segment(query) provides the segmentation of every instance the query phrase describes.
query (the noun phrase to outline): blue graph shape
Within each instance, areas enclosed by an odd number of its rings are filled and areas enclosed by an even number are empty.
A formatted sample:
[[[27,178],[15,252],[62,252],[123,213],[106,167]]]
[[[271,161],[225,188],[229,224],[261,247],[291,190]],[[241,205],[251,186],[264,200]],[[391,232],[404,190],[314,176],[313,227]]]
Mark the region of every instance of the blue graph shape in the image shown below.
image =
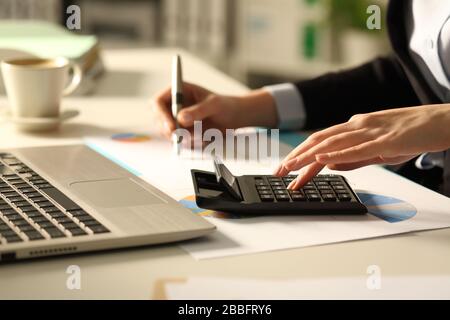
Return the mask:
[[[392,197],[375,194],[365,193],[358,193],[358,196],[363,203],[367,207],[369,214],[370,214],[390,223],[395,223],[407,220],[413,217],[417,214],[417,209],[410,204],[402,200]]]

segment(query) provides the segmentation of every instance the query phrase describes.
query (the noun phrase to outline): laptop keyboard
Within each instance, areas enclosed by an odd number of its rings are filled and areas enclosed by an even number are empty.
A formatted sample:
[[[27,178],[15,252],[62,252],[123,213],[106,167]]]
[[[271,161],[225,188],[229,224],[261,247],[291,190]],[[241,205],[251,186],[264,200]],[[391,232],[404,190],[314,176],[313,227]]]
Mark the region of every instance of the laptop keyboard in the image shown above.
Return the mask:
[[[69,237],[75,237],[96,234],[110,233],[108,229],[86,212],[74,202],[14,156],[8,153],[0,153],[0,244],[12,243]]]
[[[262,202],[289,202],[293,201],[328,202],[347,202],[352,200],[351,192],[347,189],[346,184],[341,176],[325,175],[318,175],[311,181],[307,183],[304,187],[299,190],[288,190],[287,187],[291,181],[295,180],[295,176],[277,177],[270,176],[266,177],[262,176],[255,178],[255,186]]]

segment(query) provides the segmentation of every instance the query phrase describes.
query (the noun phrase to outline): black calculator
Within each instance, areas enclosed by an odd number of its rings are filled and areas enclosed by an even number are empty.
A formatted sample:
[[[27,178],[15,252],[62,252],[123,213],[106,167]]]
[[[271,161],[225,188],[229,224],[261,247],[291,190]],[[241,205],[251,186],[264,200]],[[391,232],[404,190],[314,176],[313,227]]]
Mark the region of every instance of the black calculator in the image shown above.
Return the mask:
[[[215,172],[196,170],[191,170],[195,192],[197,206],[201,208],[225,212],[254,215],[299,214],[367,214],[367,209],[361,202],[344,177],[339,175],[319,175],[315,177],[302,188],[298,190],[288,190],[287,186],[297,176],[293,175],[282,177],[266,175],[254,175],[234,176],[223,163],[218,157],[214,161]]]

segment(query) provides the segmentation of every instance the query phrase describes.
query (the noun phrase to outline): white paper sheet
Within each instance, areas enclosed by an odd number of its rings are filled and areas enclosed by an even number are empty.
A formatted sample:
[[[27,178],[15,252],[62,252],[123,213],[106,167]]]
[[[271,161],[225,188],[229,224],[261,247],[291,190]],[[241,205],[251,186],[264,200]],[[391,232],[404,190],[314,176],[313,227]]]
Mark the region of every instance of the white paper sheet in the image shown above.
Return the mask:
[[[235,278],[193,277],[182,283],[167,283],[165,287],[167,299],[182,300],[190,299],[195,300],[216,300],[220,299],[229,300],[276,300],[281,299],[285,300],[330,299],[438,299],[450,299],[450,276],[420,276],[390,277],[384,276],[375,282],[366,277],[324,278],[316,278],[279,280]]]
[[[415,231],[450,227],[450,198],[447,198],[377,166],[373,166],[339,174],[345,175],[354,189],[365,194],[364,198],[375,197],[376,204],[368,202],[370,214],[359,216],[273,216],[241,218],[231,216],[227,218],[198,209],[194,210],[217,226],[217,231],[210,236],[184,243],[180,245],[196,259],[203,259],[261,252],[378,237]],[[88,145],[138,174],[147,181],[177,200],[192,197],[182,201],[184,205],[195,206],[192,200],[193,190],[190,169],[199,169],[213,171],[212,159],[201,159],[177,158],[173,156],[171,143],[154,136],[149,141],[136,143],[126,143],[113,140],[109,137],[91,137],[85,139]],[[237,160],[225,162],[235,175],[250,174],[268,174],[273,170],[273,164],[266,162],[261,163]],[[290,147],[283,145],[280,149],[285,153]]]

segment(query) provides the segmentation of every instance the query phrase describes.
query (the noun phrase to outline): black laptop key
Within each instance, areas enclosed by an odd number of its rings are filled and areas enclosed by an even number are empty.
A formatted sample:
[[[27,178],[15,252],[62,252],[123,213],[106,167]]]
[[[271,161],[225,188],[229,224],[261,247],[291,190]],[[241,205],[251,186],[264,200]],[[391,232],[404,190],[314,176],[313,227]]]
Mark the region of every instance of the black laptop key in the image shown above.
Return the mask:
[[[61,231],[58,228],[54,227],[50,227],[52,228],[46,228],[45,230],[49,235],[52,238],[59,238],[66,237],[66,235]]]
[[[15,226],[19,227],[22,226],[29,225],[28,221],[27,221],[24,219],[19,219],[21,220],[17,220],[13,222]]]
[[[35,228],[29,224],[25,224],[27,225],[19,226],[19,230],[25,233],[26,232],[32,231],[36,229]]]
[[[7,230],[0,233],[2,237],[9,238],[7,237],[17,236],[17,234],[14,230],[10,229],[11,230]]]
[[[77,209],[79,210],[72,210],[68,212],[74,217],[77,217],[82,216],[89,215],[88,213],[81,209]]]
[[[52,217],[59,223],[62,224],[67,223],[71,223],[73,222],[72,219],[63,214],[64,215],[61,215],[55,218],[56,217]]]
[[[45,193],[64,208],[67,211],[81,209],[78,205],[57,189],[53,187],[49,187],[51,188],[42,188],[42,191]]]
[[[38,189],[46,189],[53,188],[51,184],[45,183],[47,184],[40,184],[36,186]]]
[[[88,221],[95,220],[94,218],[89,215],[85,214],[87,215],[84,215],[76,217],[77,220],[78,218],[78,221],[83,222]]]
[[[31,199],[36,199],[44,197],[39,193],[37,191],[33,191],[35,192],[27,193],[26,196]]]
[[[95,234],[104,233],[110,232],[107,228],[102,225],[98,224],[100,225],[95,225],[87,227]]]
[[[41,208],[45,208],[54,207],[54,204],[52,202],[48,201],[43,201],[45,202],[41,202],[36,205],[39,206]]]
[[[52,223],[48,220],[44,221],[42,221],[37,223],[40,227],[45,229],[46,228],[50,227],[54,227],[54,224]]]
[[[57,211],[48,213],[51,217],[55,219],[62,218],[66,218],[67,216],[59,210]]]
[[[69,230],[77,228],[79,228],[79,227],[76,223],[72,222],[64,222],[66,223],[61,223],[61,224],[65,229]]]
[[[14,243],[21,242],[24,240],[19,237],[20,236],[15,235],[13,236],[7,237],[5,238],[8,244],[9,243]]]
[[[27,231],[29,232],[25,232],[25,234],[31,242],[32,241],[45,239],[43,235],[42,235],[37,231]]]
[[[16,221],[18,221],[24,218],[19,214],[13,214],[8,216],[7,215],[8,220],[14,223]]]
[[[43,222],[47,222],[48,220],[47,218],[40,214],[40,215],[35,217],[31,217],[29,218],[33,220],[32,221],[38,224]]]
[[[45,212],[51,214],[49,213],[61,212],[61,210],[54,206],[50,207],[43,208],[43,209]]]
[[[87,235],[87,233],[82,229],[78,227],[79,228],[75,228],[68,231],[73,235],[71,236],[80,236]]]
[[[83,221],[83,223],[86,227],[87,226],[99,225],[100,223],[96,220],[93,218],[90,219],[85,221]]]

